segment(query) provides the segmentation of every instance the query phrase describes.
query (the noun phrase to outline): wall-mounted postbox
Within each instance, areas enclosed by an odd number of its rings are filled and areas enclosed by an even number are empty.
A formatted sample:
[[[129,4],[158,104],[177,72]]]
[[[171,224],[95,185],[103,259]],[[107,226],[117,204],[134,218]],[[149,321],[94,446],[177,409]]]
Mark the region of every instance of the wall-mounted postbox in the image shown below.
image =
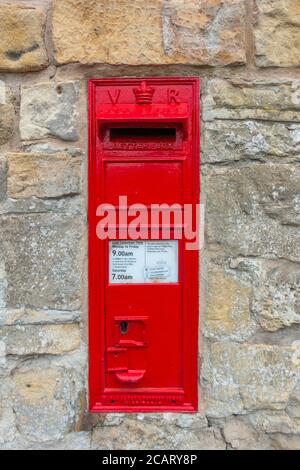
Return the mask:
[[[198,302],[198,249],[189,245],[190,238],[185,229],[196,213],[199,200],[199,79],[186,77],[141,78],[92,79],[89,83],[89,269],[90,411],[197,411]],[[185,207],[189,208],[188,215],[184,218]]]

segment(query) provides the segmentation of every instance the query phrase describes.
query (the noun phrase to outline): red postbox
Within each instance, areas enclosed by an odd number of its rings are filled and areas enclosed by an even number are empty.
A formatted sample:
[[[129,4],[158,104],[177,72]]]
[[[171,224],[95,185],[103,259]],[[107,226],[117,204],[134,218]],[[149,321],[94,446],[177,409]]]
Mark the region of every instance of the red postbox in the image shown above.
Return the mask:
[[[199,202],[199,118],[200,110],[199,79],[187,77],[91,79],[89,83],[89,282],[90,410],[94,412],[109,411],[197,411],[198,303],[198,246],[190,249],[188,236],[185,230],[188,222],[183,215],[185,207],[189,207],[195,229],[197,206]]]

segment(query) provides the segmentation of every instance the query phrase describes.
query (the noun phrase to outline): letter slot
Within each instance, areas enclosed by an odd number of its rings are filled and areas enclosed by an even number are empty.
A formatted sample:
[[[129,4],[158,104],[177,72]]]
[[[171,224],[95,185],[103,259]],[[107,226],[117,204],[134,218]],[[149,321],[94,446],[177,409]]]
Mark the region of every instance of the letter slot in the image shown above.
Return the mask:
[[[138,126],[138,124],[132,125],[124,123],[123,125],[112,125],[104,126],[102,130],[103,148],[106,150],[142,150],[146,151],[153,150],[171,150],[182,149],[183,133],[183,128],[181,124],[167,125],[162,125],[154,127],[151,123],[145,123],[142,125]]]

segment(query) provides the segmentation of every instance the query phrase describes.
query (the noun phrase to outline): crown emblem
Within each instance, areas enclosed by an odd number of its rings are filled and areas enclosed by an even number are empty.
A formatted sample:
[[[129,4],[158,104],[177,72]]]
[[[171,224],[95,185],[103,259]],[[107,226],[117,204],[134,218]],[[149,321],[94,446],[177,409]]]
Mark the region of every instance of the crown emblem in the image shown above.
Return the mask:
[[[140,87],[133,90],[136,97],[136,100],[137,104],[150,104],[152,101],[152,99],[155,89],[148,86],[147,87],[146,81],[142,81]]]

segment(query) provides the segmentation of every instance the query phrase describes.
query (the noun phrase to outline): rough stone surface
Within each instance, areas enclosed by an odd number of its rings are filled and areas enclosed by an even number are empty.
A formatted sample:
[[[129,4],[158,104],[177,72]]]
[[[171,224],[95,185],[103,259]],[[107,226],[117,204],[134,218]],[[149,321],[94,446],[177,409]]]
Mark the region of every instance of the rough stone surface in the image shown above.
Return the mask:
[[[251,291],[250,287],[244,284],[238,279],[231,275],[226,273],[222,268],[209,268],[206,277],[206,310],[204,331],[206,335],[211,338],[228,338],[242,340],[250,336],[253,331],[253,324],[250,313],[250,297]]]
[[[46,154],[23,153],[19,154],[12,154],[8,156],[8,196],[12,198],[25,198],[30,197],[47,198],[51,198],[74,195],[80,193],[81,173],[81,159],[69,155],[64,153]]]
[[[300,450],[300,439],[299,435],[286,435],[278,434],[274,433],[272,436],[273,444],[275,449],[278,450]]]
[[[5,82],[0,80],[0,146],[6,143],[11,139],[13,131],[13,125],[15,112],[13,102],[13,96],[11,90],[9,86],[7,86]]]
[[[91,444],[91,437],[90,432],[83,432],[70,432],[66,434],[60,439],[56,440],[46,441],[39,442],[30,440],[30,435],[27,439],[22,435],[15,433],[13,439],[8,439],[5,444],[0,445],[0,450],[14,450],[14,449],[31,450],[90,450]]]
[[[207,179],[206,187],[207,201],[207,236],[210,243],[222,246],[227,253],[248,256],[264,256],[268,258],[284,258],[294,261],[300,261],[300,240],[298,227],[300,220],[299,204],[300,172],[298,166],[265,164],[233,169],[219,169],[213,172]]]
[[[202,117],[204,121],[210,121],[214,119],[254,119],[274,121],[300,122],[300,80],[297,79],[293,80],[284,79],[280,80],[269,80],[255,79],[250,81],[237,79],[229,80],[218,79],[209,79],[204,87],[204,93],[202,103]]]
[[[299,373],[299,365],[295,359],[295,350],[290,347],[282,347],[259,344],[254,345],[230,343],[211,343],[210,367],[209,371],[205,371],[206,377],[209,384],[206,415],[213,417],[229,416],[233,414],[242,414],[246,411],[263,409],[276,410],[284,410],[286,406],[292,391],[296,384]]]
[[[256,51],[256,64],[263,67],[272,66],[279,66],[284,67],[300,65],[300,4],[299,0],[258,0],[256,3],[256,26],[254,30]]]
[[[6,159],[0,157],[0,202],[5,198],[6,194],[7,174],[7,168]]]
[[[1,28],[0,51],[0,71],[23,72],[41,70],[47,66],[48,60],[44,42],[45,22],[45,16],[40,10],[20,5],[0,5],[0,22]]]
[[[62,437],[74,427],[78,396],[78,387],[81,383],[73,370],[67,367],[64,369],[58,367],[43,365],[32,364],[15,371],[12,378],[13,386],[13,394],[15,415],[18,423],[18,430],[25,437],[32,441],[44,442],[62,439]]]
[[[300,379],[299,381],[294,389],[291,394],[290,399],[290,400],[286,409],[286,411],[291,418],[293,418],[298,419],[298,423],[299,423],[300,415]]]
[[[2,216],[0,220],[0,229],[2,246],[6,254],[5,267],[7,278],[6,301],[7,306],[13,308],[24,305],[40,308],[65,309],[78,309],[81,303],[80,283],[81,263],[81,252],[80,243],[82,236],[82,223],[80,219],[62,214],[43,214]]]
[[[245,10],[242,0],[210,0],[200,3],[196,0],[185,2],[178,0],[157,0],[145,3],[141,0],[135,0],[127,4],[125,9],[123,0],[106,1],[86,0],[54,0],[53,31],[56,59],[58,63],[80,62],[85,64],[100,63],[137,65],[142,64],[157,64],[180,63],[219,65],[245,63]],[[76,47],[73,46],[76,39]]]
[[[6,305],[6,293],[7,283],[4,258],[3,252],[2,255],[0,253],[0,309],[3,309]]]
[[[21,93],[20,128],[21,138],[24,140],[35,140],[44,138],[48,136],[53,136],[68,141],[75,141],[78,139],[77,122],[78,116],[77,105],[79,93],[78,82],[65,82],[63,83],[42,83],[31,86],[23,86]]]
[[[0,382],[1,380],[0,389],[0,450],[4,445],[8,444],[14,440],[16,431],[15,422],[15,418],[12,407],[11,398],[10,387],[8,381],[4,379],[1,372],[2,368],[1,369],[2,356],[0,352]]]
[[[290,338],[289,345],[293,338],[297,340],[297,327],[299,327],[299,264],[283,260],[272,260],[242,257],[231,258],[227,258],[223,256],[214,256],[213,261],[221,266],[232,276],[244,285],[251,286],[251,292],[250,296],[251,304],[250,309],[252,318],[257,325],[257,329],[253,333],[257,334],[258,332],[267,340],[267,332],[278,332],[277,340]],[[295,327],[289,335],[286,328]]]
[[[22,307],[17,309],[12,309],[1,307],[0,310],[0,326],[19,325],[36,325],[34,324],[44,325],[48,324],[52,325],[56,324],[77,323],[81,320],[81,311],[55,310],[42,309],[40,310]]]
[[[121,423],[114,425],[105,425],[99,426],[93,431],[92,438],[92,449],[109,450],[122,449],[126,450],[145,449],[164,450],[162,449],[193,450],[211,449],[216,450],[225,450],[226,447],[219,430],[216,428],[203,428],[200,421],[198,426],[194,422],[195,426],[191,428],[187,428],[176,425],[176,420],[171,417],[162,419],[159,415],[154,416],[138,415],[136,419],[133,417],[124,418]]]
[[[276,412],[267,410],[267,411],[264,410],[259,412],[252,414],[249,418],[252,424],[255,428],[263,433],[272,434],[270,433],[293,434],[300,434],[300,420],[294,419],[289,416],[285,411]]]
[[[271,448],[271,443],[269,437],[264,434],[263,432],[259,432],[248,422],[246,418],[239,416],[232,416],[226,420],[225,424],[223,428],[223,432],[225,440],[230,447],[231,448],[237,450],[263,450]]]
[[[300,125],[291,123],[264,122],[247,120],[243,121],[225,120],[215,120],[210,122],[206,122],[203,127],[203,133],[202,144],[203,148],[202,157],[202,163],[210,163],[233,162],[251,160],[265,162],[299,162],[300,156]]]
[[[253,305],[253,310],[257,316],[260,324],[263,329],[267,331],[276,331],[280,329],[294,325],[300,325],[300,266],[296,263],[282,262],[281,263],[271,264],[264,270],[257,283]]]
[[[44,326],[38,325],[26,325],[8,326],[0,328],[0,341],[4,342],[6,354],[19,355],[48,354],[61,354],[69,352],[79,348],[80,344],[80,332],[77,324],[69,324],[65,325],[48,325]]]

